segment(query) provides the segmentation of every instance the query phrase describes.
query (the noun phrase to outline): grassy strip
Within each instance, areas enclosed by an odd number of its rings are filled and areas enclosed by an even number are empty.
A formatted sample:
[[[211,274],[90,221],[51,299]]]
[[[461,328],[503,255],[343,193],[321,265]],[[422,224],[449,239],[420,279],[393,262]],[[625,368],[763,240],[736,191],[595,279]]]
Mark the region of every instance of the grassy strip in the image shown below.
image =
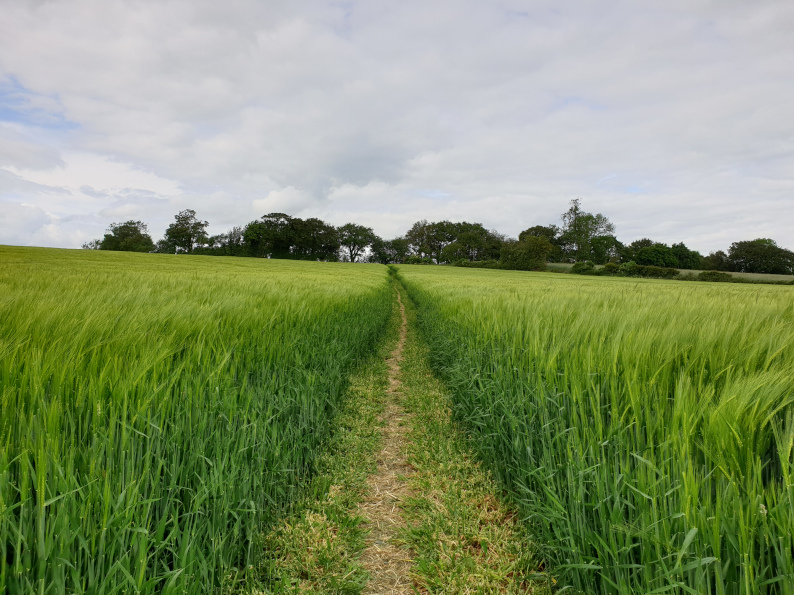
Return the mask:
[[[405,502],[404,509],[409,526],[401,539],[415,554],[415,584],[419,592],[454,594],[473,593],[547,593],[553,579],[546,573],[513,509],[502,502],[495,482],[476,460],[467,436],[456,427],[450,416],[450,395],[441,382],[432,375],[427,358],[427,348],[416,330],[416,310],[404,294],[409,329],[401,375],[405,409],[412,414],[408,445],[410,462],[416,471],[408,480],[416,496]]]
[[[261,537],[261,546],[267,554],[254,574],[258,579],[247,587],[248,592],[265,594],[284,593],[356,594],[361,592],[368,578],[357,559],[364,547],[365,530],[362,526],[363,518],[358,515],[357,506],[367,492],[367,477],[377,470],[376,456],[380,448],[382,423],[379,419],[383,408],[383,396],[388,384],[388,369],[386,361],[398,338],[400,318],[395,300],[386,338],[372,356],[363,362],[352,376],[342,409],[335,420],[336,430],[325,453],[319,461],[318,468],[303,497],[273,531]]]

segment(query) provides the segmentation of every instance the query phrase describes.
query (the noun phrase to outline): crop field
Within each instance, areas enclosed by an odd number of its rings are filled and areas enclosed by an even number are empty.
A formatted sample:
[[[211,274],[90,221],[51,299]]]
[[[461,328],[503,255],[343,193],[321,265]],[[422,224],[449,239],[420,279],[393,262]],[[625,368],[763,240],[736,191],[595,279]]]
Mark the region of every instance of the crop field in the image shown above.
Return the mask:
[[[573,586],[578,592],[612,594],[650,593],[769,594],[794,593],[794,292],[788,287],[693,283],[413,266],[400,266],[398,275],[419,307],[419,324],[430,347],[434,368],[453,391],[455,415],[473,435],[481,455],[497,477],[511,492],[560,584]]]
[[[0,586],[0,593],[213,593],[235,569],[255,562],[254,536],[287,507],[324,444],[351,367],[378,343],[391,310],[392,292],[385,267],[301,262],[0,247]]]
[[[244,592],[261,559],[282,569],[262,539],[296,509],[293,503],[328,498],[305,489],[330,447],[337,412],[356,400],[344,399],[349,378],[363,359],[383,352],[387,327],[396,338],[394,290],[387,267],[373,265],[0,247],[0,593],[215,593],[231,587]],[[451,396],[453,413],[488,469],[507,492],[529,532],[527,578],[511,582],[523,593],[535,580],[589,594],[700,593],[719,595],[794,594],[794,289],[784,286],[705,283],[402,265],[391,270],[410,296],[420,332],[400,373],[399,356],[376,356],[383,376],[371,386],[425,386],[405,375],[428,376],[425,353]],[[467,555],[485,564],[496,554],[480,541]],[[447,550],[416,561],[426,572],[441,557],[457,568]],[[302,577],[278,576],[279,584],[296,585]],[[455,461],[438,470],[442,486]],[[355,506],[345,513],[353,525],[359,513]],[[443,585],[471,583],[462,575]]]

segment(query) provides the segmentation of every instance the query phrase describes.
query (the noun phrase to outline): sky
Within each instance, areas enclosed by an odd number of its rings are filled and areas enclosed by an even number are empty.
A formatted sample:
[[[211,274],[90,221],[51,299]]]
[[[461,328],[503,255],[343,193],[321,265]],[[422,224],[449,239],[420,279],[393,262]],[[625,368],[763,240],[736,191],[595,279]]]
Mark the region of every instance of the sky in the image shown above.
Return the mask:
[[[593,1],[383,0],[353,1],[273,0],[0,0],[0,244],[75,247],[102,235],[111,222],[144,220],[156,241],[179,210],[193,208],[214,235],[272,212],[368,225],[385,239],[402,235],[416,220],[476,221],[513,237],[529,226],[554,224],[577,196],[586,211],[607,215],[624,244],[644,236],[667,243],[682,242],[704,254],[742,240],[766,237],[794,250],[794,2],[728,0]]]

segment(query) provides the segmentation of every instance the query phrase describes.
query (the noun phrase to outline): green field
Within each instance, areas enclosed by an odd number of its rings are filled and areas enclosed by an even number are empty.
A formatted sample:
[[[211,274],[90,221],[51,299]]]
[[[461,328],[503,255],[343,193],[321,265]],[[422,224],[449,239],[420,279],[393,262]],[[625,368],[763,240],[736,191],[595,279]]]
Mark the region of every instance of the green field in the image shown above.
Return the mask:
[[[377,343],[388,318],[392,298],[385,267],[245,259],[227,259],[0,247],[0,593],[202,593],[215,591],[229,571],[254,562],[253,537],[289,503],[325,441],[351,366]]]
[[[0,247],[0,593],[215,593],[261,558],[261,536],[299,500],[333,434],[349,378],[358,363],[379,350],[395,303],[388,268],[377,265]],[[707,283],[400,265],[395,274],[417,307],[417,320],[435,372],[452,395],[454,415],[526,524],[534,550],[544,559],[541,575],[574,592],[627,595],[633,593],[794,594],[794,289],[781,286]]]
[[[474,435],[482,457],[514,495],[560,581],[586,593],[793,593],[794,589],[794,297],[790,288],[566,276],[403,266],[398,273],[421,311],[420,323],[431,348],[435,368],[454,391],[456,415]]]

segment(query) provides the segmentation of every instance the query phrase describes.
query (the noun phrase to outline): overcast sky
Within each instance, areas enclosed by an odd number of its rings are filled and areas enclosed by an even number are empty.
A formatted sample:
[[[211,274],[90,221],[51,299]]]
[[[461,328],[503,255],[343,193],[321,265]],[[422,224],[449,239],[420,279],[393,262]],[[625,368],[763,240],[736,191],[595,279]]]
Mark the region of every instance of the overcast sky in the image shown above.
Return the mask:
[[[401,235],[416,219],[476,221],[513,236],[531,225],[555,223],[573,198],[580,197],[585,210],[609,216],[624,243],[644,236],[669,243],[681,241],[703,252],[726,248],[732,241],[769,237],[794,250],[794,1],[477,1],[393,0],[389,1],[135,0],[0,0],[0,244],[74,247],[101,235],[109,223],[135,218],[147,222],[156,241],[179,209],[194,208],[216,234],[274,211],[341,224],[352,221],[371,226],[385,238]]]

